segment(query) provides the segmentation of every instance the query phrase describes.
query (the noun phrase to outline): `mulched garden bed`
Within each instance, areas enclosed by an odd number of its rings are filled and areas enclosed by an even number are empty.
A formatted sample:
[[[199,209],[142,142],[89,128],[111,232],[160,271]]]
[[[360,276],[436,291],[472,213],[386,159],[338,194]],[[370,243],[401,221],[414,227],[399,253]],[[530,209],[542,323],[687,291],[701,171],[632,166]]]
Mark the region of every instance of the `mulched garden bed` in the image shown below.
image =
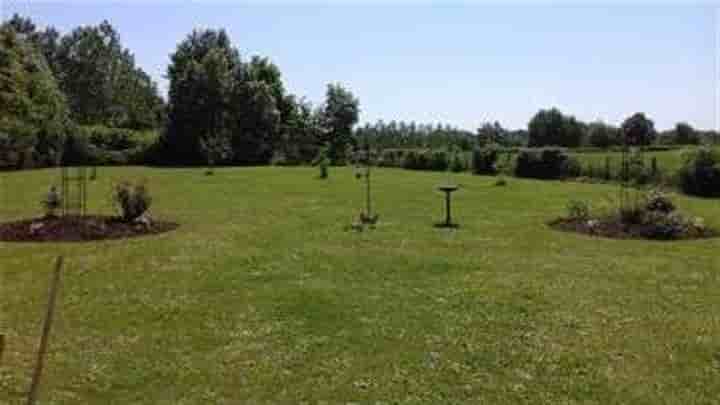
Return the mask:
[[[129,238],[164,233],[176,229],[179,225],[173,222],[161,221],[154,221],[150,224],[134,223],[123,222],[116,217],[106,216],[86,216],[82,217],[58,217],[29,219],[10,222],[0,224],[0,241],[9,242],[77,242]]]
[[[658,237],[655,231],[655,225],[647,224],[626,224],[621,222],[616,218],[592,219],[580,219],[560,218],[548,223],[549,226],[560,231],[573,232],[600,237],[619,239],[673,240],[684,240],[703,239],[717,237],[718,233],[711,229],[693,229],[682,235],[676,237],[668,238]]]

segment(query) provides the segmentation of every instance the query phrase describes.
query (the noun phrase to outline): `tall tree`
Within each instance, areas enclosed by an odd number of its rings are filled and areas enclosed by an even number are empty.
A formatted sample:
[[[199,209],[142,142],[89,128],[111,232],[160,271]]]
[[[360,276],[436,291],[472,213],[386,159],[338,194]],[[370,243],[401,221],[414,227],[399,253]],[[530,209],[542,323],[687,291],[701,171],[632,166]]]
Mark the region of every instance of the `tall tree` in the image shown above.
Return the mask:
[[[330,157],[334,160],[343,160],[347,146],[355,144],[352,135],[353,126],[357,123],[359,116],[359,101],[351,92],[339,84],[328,84],[323,116],[326,129],[323,140],[330,146]]]
[[[156,127],[159,123],[157,113],[163,102],[159,95],[155,84],[146,73],[136,66],[133,55],[122,47],[119,34],[109,22],[104,21],[96,26],[82,26],[63,36],[57,45],[56,33],[48,32],[43,38],[44,46],[48,53],[54,52],[54,69],[63,90],[68,98],[74,119],[79,123],[93,125],[98,124],[117,127],[144,128]]]
[[[3,145],[0,160],[4,160],[4,165],[12,165],[23,166],[29,164],[28,159],[34,160],[43,165],[53,164],[59,161],[63,140],[70,125],[66,101],[57,84],[42,54],[34,47],[32,43],[16,33],[11,27],[5,26],[0,29],[0,106],[0,141]]]
[[[169,95],[168,126],[162,140],[163,159],[168,163],[197,164],[205,163],[207,157],[202,148],[202,142],[215,134],[224,133],[228,124],[225,117],[237,76],[242,77],[240,56],[237,50],[233,48],[229,38],[224,30],[193,30],[177,47],[166,72],[169,80]],[[223,98],[227,98],[227,103],[223,103]]]
[[[528,126],[528,131],[529,135],[528,146],[532,147],[551,146],[577,147],[582,143],[585,131],[585,125],[571,116],[566,116],[556,108],[552,108],[549,110],[540,110],[531,120]]]

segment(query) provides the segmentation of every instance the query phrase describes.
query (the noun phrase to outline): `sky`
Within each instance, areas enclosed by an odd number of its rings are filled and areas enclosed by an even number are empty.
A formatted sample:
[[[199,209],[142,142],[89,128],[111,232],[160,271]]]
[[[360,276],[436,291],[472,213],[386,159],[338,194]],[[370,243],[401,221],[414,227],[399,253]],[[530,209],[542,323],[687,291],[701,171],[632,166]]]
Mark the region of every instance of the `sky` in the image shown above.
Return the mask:
[[[569,1],[554,4],[516,1],[507,6],[468,1],[449,4],[431,1],[270,1],[121,1],[0,0],[0,11],[5,19],[16,12],[31,17],[38,25],[53,25],[64,33],[79,25],[96,24],[107,18],[119,31],[124,45],[134,53],[137,63],[156,80],[164,93],[168,87],[164,76],[170,55],[193,28],[225,28],[246,61],[253,55],[267,56],[280,67],[288,91],[321,104],[327,83],[337,82],[347,86],[361,101],[361,123],[380,119],[448,123],[473,131],[486,121],[498,121],[507,128],[523,128],[539,109],[556,107],[585,121],[602,120],[617,125],[634,112],[644,112],[663,130],[683,121],[702,129],[719,128],[719,72],[720,12],[713,3],[637,2],[630,6],[610,1],[601,6]]]

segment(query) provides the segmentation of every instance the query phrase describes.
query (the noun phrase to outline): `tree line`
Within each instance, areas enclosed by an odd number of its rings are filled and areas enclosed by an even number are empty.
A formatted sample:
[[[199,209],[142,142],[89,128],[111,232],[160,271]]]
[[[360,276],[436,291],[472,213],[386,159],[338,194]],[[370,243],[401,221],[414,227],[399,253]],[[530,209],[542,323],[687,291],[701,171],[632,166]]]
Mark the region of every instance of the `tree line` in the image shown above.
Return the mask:
[[[266,57],[242,55],[223,29],[194,30],[179,42],[171,56],[166,75],[169,81],[167,100],[160,96],[157,85],[136,63],[133,53],[123,46],[119,33],[107,20],[95,25],[78,27],[63,34],[51,26],[40,30],[30,18],[14,15],[0,25],[0,115],[0,167],[48,166],[61,163],[63,156],[73,156],[73,162],[101,162],[99,150],[120,154],[133,150],[114,162],[184,165],[215,164],[250,165],[272,163],[297,164],[311,162],[322,148],[335,163],[344,161],[348,148],[366,141],[379,148],[438,149],[451,145],[467,150],[492,144],[507,146],[590,146],[604,148],[621,145],[628,129],[643,134],[635,141],[641,144],[698,144],[719,138],[716,132],[696,130],[686,123],[679,123],[673,130],[658,132],[649,118],[640,113],[632,115],[619,128],[603,122],[585,123],[554,108],[539,111],[529,122],[527,129],[509,130],[497,122],[485,123],[474,132],[443,124],[384,121],[357,126],[360,110],[359,100],[350,90],[337,83],[327,84],[324,102],[317,105],[286,91],[280,68]],[[158,134],[151,138],[132,131],[144,131]]]

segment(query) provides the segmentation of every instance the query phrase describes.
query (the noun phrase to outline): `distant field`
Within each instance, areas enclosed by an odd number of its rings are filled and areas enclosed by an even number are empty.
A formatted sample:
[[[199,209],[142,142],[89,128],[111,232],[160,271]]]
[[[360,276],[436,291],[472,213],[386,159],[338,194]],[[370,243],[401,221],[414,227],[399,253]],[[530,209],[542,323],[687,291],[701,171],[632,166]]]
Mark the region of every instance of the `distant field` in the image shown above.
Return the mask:
[[[679,150],[645,152],[645,156],[648,166],[653,157],[657,158],[658,167],[660,171],[669,174],[673,174],[681,167],[683,162],[682,157],[683,152],[692,149],[677,149]],[[571,152],[570,154],[578,159],[584,168],[591,164],[596,168],[601,169],[605,167],[605,161],[606,157],[610,157],[611,168],[615,174],[619,171],[621,160],[621,152],[603,152],[577,153]]]
[[[112,179],[145,177],[154,198],[153,216],[181,222],[179,230],[163,235],[123,241],[77,244],[0,244],[0,330],[6,333],[8,343],[0,370],[0,404],[23,404],[40,332],[51,266],[56,255],[66,255],[67,265],[40,398],[42,404],[152,404],[333,403],[412,404],[713,404],[720,398],[720,239],[676,242],[623,241],[598,239],[550,230],[544,223],[562,214],[569,199],[587,199],[597,206],[616,193],[615,186],[512,179],[507,187],[494,187],[495,178],[458,174],[452,178],[463,186],[454,196],[454,212],[461,226],[456,232],[433,228],[442,217],[443,198],[433,188],[445,180],[445,173],[376,169],[373,186],[380,223],[376,230],[356,234],[345,229],[362,205],[361,187],[350,168],[332,168],[329,181],[317,180],[315,169],[274,167],[218,169],[215,176],[203,176],[203,169],[159,169],[121,167],[101,169],[90,189],[91,211],[112,212],[107,196]],[[58,174],[53,170],[1,173],[0,217],[5,220],[39,215],[39,198]],[[720,227],[720,203],[678,196],[679,209],[704,217],[708,225]],[[669,162],[676,162],[675,153],[662,155]]]

